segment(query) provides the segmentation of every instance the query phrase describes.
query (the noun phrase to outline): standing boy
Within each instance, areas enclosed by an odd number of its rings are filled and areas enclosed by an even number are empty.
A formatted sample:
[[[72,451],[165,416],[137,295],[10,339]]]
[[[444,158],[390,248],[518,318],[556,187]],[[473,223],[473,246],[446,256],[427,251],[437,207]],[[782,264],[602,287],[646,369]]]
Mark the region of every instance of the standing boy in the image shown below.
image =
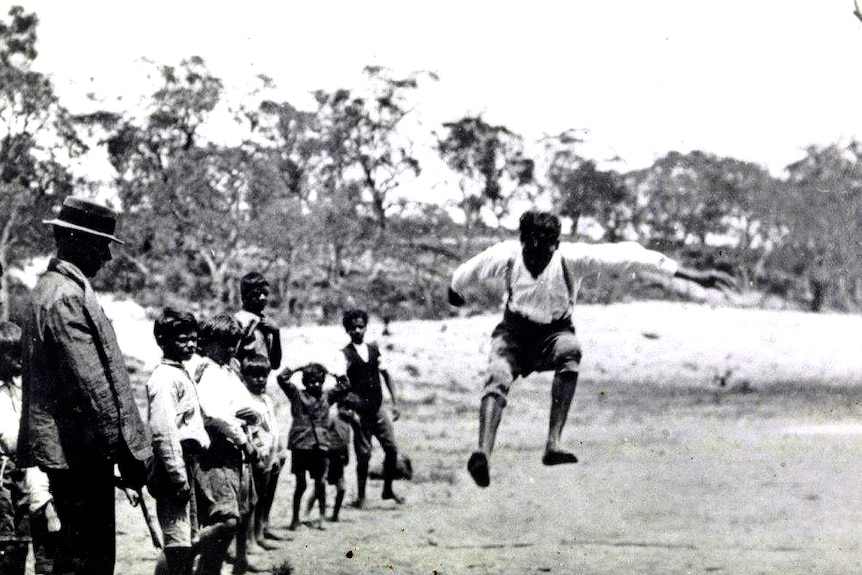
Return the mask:
[[[480,407],[478,449],[468,460],[468,470],[479,487],[487,487],[490,482],[488,458],[494,446],[496,433],[509,390],[515,379],[537,371],[554,370],[548,436],[542,462],[546,465],[577,463],[576,455],[559,447],[560,439],[577,383],[581,351],[572,321],[572,309],[583,278],[603,272],[654,272],[685,279],[706,287],[725,287],[733,284],[732,277],[714,270],[700,272],[685,269],[670,258],[632,242],[609,244],[560,243],[561,224],[558,217],[547,212],[527,211],[520,217],[520,240],[497,243],[455,269],[449,290],[449,302],[456,307],[465,304],[463,293],[470,285],[486,283],[504,291],[506,295],[503,321],[493,330],[488,372]]]
[[[44,222],[53,225],[57,252],[31,293],[29,309],[24,326],[23,351],[22,417],[17,449],[21,467],[40,466],[47,474],[61,525],[55,567],[57,573],[88,575],[113,575],[115,559],[115,495],[114,464],[118,465],[125,487],[139,490],[147,480],[147,462],[152,459],[151,439],[137,407],[114,330],[97,299],[89,280],[111,259],[110,243],[121,241],[114,236],[117,215],[108,208],[81,198],[67,197],[56,219]]]
[[[356,413],[359,420],[358,425],[354,430],[354,444],[357,460],[357,499],[350,505],[355,508],[364,508],[366,504],[366,489],[372,446],[372,437],[376,437],[384,452],[382,500],[391,500],[398,504],[403,503],[403,498],[395,494],[392,484],[397,468],[398,449],[395,440],[392,422],[383,407],[382,377],[392,399],[392,420],[398,420],[397,401],[393,383],[377,345],[364,342],[368,321],[368,314],[362,309],[351,309],[344,312],[342,324],[352,341],[342,349],[346,364],[345,371],[351,390],[357,397]]]
[[[278,478],[279,460],[281,455],[278,451],[279,429],[272,400],[266,392],[267,381],[270,371],[270,361],[263,355],[257,354],[244,358],[241,365],[241,374],[244,382],[258,411],[263,415],[261,423],[250,428],[252,441],[258,454],[252,469],[255,488],[258,496],[247,531],[249,549],[258,546],[268,550],[278,548],[275,544],[268,542],[266,536],[271,508],[274,501],[275,487],[272,477]]]
[[[269,318],[263,314],[269,300],[270,288],[266,279],[259,272],[250,272],[241,279],[240,286],[242,305],[243,309],[235,314],[235,318],[239,321],[242,329],[242,341],[237,357],[240,362],[245,358],[257,354],[262,355],[268,359],[272,370],[277,370],[280,366],[282,359],[282,351],[279,327]]]
[[[291,451],[292,469],[296,479],[290,530],[299,528],[302,497],[306,488],[306,473],[314,482],[315,499],[318,500],[321,520],[317,524],[318,529],[323,529],[322,519],[325,515],[326,506],[324,476],[329,448],[329,414],[330,406],[348,392],[347,385],[343,380],[339,380],[335,388],[324,393],[323,384],[328,373],[322,365],[313,363],[297,370],[285,369],[278,375],[277,382],[290,401],[293,419],[289,433],[288,445]],[[295,371],[301,371],[304,390],[298,388],[289,380]]]
[[[191,313],[166,308],[154,326],[155,339],[163,353],[163,359],[147,380],[148,417],[153,439],[153,448],[155,457],[154,472],[149,488],[156,501],[157,514],[164,538],[164,552],[168,573],[172,575],[191,575],[193,563],[193,547],[198,541],[198,523],[195,490],[197,459],[210,446],[195,386],[183,363],[191,358],[197,348],[197,322]]]
[[[231,365],[239,346],[242,332],[239,323],[229,314],[220,314],[200,324],[199,346],[202,357],[195,362],[193,370],[206,429],[210,435],[211,445],[199,461],[197,500],[201,525],[209,527],[215,535],[201,542],[201,557],[198,564],[197,575],[219,575],[230,543],[236,535],[240,520],[247,515],[253,504],[254,492],[251,477],[250,462],[256,455],[247,430],[247,424],[259,421],[261,416],[256,410],[248,391]],[[237,549],[233,572],[240,573],[258,568],[249,563],[246,553],[246,541],[244,536],[237,539]]]

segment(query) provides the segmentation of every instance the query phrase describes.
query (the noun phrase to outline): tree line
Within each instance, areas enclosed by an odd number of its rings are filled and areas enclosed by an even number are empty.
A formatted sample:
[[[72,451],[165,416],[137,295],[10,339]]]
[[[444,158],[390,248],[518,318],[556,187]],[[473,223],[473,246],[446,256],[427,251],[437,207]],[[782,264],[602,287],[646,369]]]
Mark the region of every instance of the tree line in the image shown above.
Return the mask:
[[[422,86],[440,80],[430,72],[400,73],[369,65],[359,87],[314,91],[311,110],[263,97],[273,82],[261,75],[260,90],[230,110],[239,136],[232,145],[213,141],[204,134],[225,99],[225,85],[198,56],[173,65],[155,65],[157,84],[141,110],[76,113],[62,105],[48,76],[36,70],[38,16],[14,6],[0,25],[0,262],[7,270],[49,250],[49,237],[39,222],[70,193],[93,192],[98,183],[72,173],[71,164],[84,153],[104,153],[114,171],[110,187],[122,217],[121,233],[128,244],[117,251],[100,287],[132,293],[145,304],[182,303],[201,306],[236,302],[238,278],[253,268],[270,277],[276,302],[294,318],[328,320],[348,301],[377,310],[385,317],[439,317],[449,312],[440,292],[456,262],[509,232],[501,224],[517,206],[542,198],[574,225],[591,223],[591,241],[635,240],[691,263],[718,266],[738,277],[743,290],[767,293],[808,309],[856,310],[862,302],[862,266],[859,262],[862,208],[862,153],[858,145],[811,147],[778,178],[758,164],[699,151],[670,152],[645,169],[618,172],[580,154],[578,133],[569,131],[532,142],[505,126],[488,122],[482,115],[468,114],[428,130],[412,120]],[[443,200],[438,188],[427,191],[427,201],[407,200],[403,190],[417,180],[430,153],[445,165],[454,199]],[[8,274],[2,278],[3,301],[8,303],[15,289]]]

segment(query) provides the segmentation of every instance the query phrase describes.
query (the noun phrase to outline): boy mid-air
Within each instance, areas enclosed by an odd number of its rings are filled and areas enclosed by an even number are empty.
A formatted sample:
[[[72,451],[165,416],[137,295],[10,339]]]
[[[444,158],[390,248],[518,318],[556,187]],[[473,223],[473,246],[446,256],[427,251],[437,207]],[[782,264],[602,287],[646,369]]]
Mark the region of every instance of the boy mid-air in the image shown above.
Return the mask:
[[[576,455],[559,447],[560,439],[577,383],[581,352],[572,320],[572,310],[583,278],[603,272],[656,272],[690,281],[705,287],[729,288],[735,284],[732,277],[717,270],[699,271],[685,269],[672,259],[634,243],[598,244],[560,242],[561,224],[557,216],[547,212],[527,211],[520,218],[520,241],[508,241],[497,243],[459,266],[453,274],[448,294],[449,304],[463,306],[465,289],[477,284],[487,284],[505,292],[505,309],[503,318],[492,333],[488,373],[480,406],[478,449],[469,457],[468,470],[478,486],[485,487],[490,483],[488,459],[493,449],[497,430],[511,385],[519,377],[525,377],[533,372],[551,370],[555,372],[551,388],[551,403],[547,441],[542,461],[546,465],[577,463]]]

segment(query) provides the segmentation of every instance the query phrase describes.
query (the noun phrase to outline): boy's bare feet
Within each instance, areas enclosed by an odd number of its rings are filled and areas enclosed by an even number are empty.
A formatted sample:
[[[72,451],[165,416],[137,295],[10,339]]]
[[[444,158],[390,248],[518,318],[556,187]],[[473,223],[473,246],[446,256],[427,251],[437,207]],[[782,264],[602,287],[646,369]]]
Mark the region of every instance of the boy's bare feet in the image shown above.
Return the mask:
[[[287,538],[272,531],[268,529],[264,531],[264,538],[269,540],[280,541],[286,541]]]
[[[547,466],[551,466],[565,464],[573,464],[578,462],[577,457],[572,453],[567,451],[554,449],[556,450],[546,450],[542,459],[542,463]]]
[[[360,499],[357,499],[348,504],[350,508],[359,509],[366,509],[366,502],[364,498]]]
[[[396,494],[391,490],[382,492],[381,498],[385,500],[391,500],[400,505],[406,502],[404,498]]]
[[[490,484],[489,467],[487,456],[483,451],[475,451],[470,456],[467,467],[472,478],[479,487],[486,487]]]

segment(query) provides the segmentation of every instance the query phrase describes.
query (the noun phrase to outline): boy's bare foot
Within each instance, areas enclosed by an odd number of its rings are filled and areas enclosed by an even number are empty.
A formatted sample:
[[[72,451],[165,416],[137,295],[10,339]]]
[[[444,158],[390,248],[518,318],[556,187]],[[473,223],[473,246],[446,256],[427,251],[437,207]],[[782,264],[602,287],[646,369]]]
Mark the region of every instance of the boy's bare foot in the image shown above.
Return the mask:
[[[255,573],[260,573],[268,571],[268,570],[261,566],[251,562],[247,560],[239,560],[235,561],[232,571],[233,575],[241,575],[248,572]]]
[[[404,498],[395,494],[394,491],[384,491],[381,496],[382,499],[387,500],[391,500],[400,505],[406,502]]]
[[[313,527],[317,530],[321,531],[325,531],[326,529],[324,525],[323,519],[319,519],[313,523]]]
[[[470,456],[467,467],[472,478],[479,487],[486,487],[490,485],[489,466],[487,456],[483,451],[475,451]]]
[[[542,459],[542,463],[547,466],[551,466],[565,464],[573,464],[579,462],[574,453],[562,450],[546,450]]]
[[[330,522],[338,523],[340,520],[338,515],[332,515],[329,519]]]
[[[359,509],[366,509],[366,502],[364,498],[360,499],[357,499],[348,504],[350,508]]]
[[[264,550],[275,550],[280,548],[280,545],[266,539],[264,535],[256,540],[257,546]]]
[[[301,522],[298,520],[293,520],[287,528],[291,531],[295,531],[301,526]]]
[[[269,540],[280,541],[286,541],[287,538],[272,531],[268,529],[264,531],[264,538]]]

